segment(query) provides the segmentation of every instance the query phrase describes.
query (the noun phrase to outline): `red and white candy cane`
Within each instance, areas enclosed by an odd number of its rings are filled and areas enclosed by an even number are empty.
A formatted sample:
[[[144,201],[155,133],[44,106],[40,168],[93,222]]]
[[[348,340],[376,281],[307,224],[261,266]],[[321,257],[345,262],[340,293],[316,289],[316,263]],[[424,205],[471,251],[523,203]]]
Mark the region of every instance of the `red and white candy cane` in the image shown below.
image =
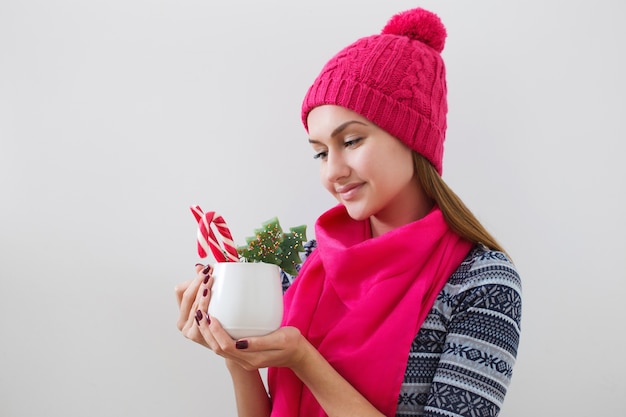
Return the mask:
[[[210,249],[217,262],[236,262],[240,259],[230,231],[223,217],[218,215],[212,211],[204,213],[199,206],[191,206],[190,208],[198,223],[198,231],[197,235],[198,247],[198,253],[201,258],[207,257]],[[217,240],[211,226],[214,226],[220,235],[222,246]]]

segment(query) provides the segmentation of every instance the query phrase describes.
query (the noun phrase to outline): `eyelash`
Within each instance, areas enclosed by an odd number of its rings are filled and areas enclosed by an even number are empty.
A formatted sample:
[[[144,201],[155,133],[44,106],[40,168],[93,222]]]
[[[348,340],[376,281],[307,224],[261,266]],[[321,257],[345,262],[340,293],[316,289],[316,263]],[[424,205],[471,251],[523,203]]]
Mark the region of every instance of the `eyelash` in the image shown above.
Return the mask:
[[[364,139],[360,137],[357,137],[357,138],[345,141],[342,145],[346,148],[352,147]],[[328,152],[324,151],[325,152],[320,152],[314,155],[313,159],[317,160],[318,159],[322,159],[326,157]]]

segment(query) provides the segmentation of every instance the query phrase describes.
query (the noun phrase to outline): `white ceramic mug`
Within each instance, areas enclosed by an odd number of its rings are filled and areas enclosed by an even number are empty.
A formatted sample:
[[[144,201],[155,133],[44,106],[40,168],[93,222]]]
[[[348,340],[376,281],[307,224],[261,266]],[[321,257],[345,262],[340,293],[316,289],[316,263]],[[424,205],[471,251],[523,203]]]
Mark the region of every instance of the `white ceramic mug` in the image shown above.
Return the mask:
[[[283,297],[280,270],[277,265],[255,262],[219,262],[214,265],[213,274],[214,279],[208,313],[217,319],[232,338],[237,339],[253,336],[265,335],[279,328],[282,320],[283,312]]]

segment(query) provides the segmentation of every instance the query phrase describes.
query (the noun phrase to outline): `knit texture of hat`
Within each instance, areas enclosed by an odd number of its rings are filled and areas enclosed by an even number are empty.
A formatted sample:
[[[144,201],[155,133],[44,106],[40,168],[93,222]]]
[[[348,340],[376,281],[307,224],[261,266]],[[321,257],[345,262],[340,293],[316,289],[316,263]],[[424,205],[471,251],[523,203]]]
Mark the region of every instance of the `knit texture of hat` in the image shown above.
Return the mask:
[[[302,106],[302,120],[308,132],[307,116],[314,107],[327,104],[338,105],[360,114],[428,159],[440,174],[442,173],[443,145],[445,137],[447,109],[445,67],[440,54],[445,44],[446,30],[438,16],[424,9],[416,8],[394,15],[379,34],[362,38],[342,50],[328,61],[306,94]]]

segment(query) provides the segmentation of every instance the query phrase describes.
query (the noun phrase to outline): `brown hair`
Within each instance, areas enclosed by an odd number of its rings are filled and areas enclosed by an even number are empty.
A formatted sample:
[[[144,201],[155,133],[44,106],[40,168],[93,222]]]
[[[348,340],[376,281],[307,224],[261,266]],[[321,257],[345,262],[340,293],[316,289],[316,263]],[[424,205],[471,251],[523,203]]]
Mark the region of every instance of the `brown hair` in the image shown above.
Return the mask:
[[[445,220],[449,227],[463,238],[475,244],[480,243],[492,250],[500,251],[506,253],[496,240],[485,228],[456,194],[447,185],[430,162],[414,150],[413,157],[416,173],[419,181],[425,193],[434,200],[441,210]]]

